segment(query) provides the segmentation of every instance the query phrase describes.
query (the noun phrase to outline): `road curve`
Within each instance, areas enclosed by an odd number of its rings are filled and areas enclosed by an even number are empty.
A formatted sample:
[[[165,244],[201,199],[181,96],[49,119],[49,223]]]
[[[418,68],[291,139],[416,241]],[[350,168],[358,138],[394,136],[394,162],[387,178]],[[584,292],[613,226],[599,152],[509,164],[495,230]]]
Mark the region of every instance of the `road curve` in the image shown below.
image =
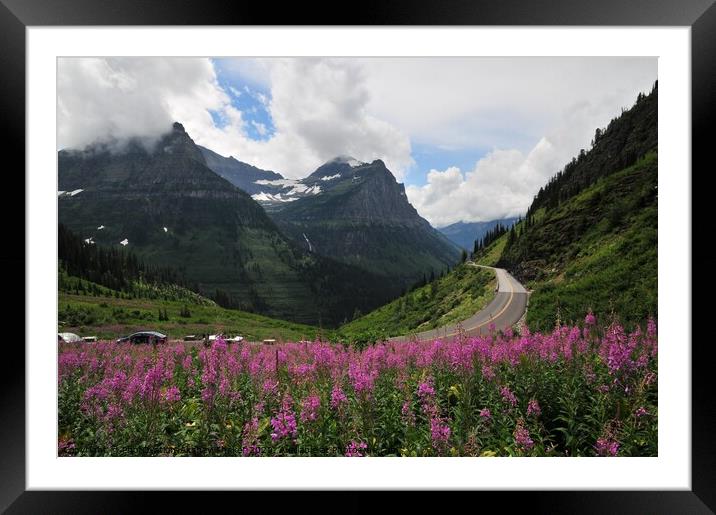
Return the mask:
[[[504,269],[471,264],[473,266],[494,269],[498,280],[498,290],[492,301],[484,308],[466,320],[438,328],[408,335],[390,338],[389,341],[428,340],[455,336],[461,327],[465,334],[472,336],[489,334],[491,324],[495,325],[495,330],[503,330],[517,323],[522,317],[527,307],[528,293],[524,286]]]

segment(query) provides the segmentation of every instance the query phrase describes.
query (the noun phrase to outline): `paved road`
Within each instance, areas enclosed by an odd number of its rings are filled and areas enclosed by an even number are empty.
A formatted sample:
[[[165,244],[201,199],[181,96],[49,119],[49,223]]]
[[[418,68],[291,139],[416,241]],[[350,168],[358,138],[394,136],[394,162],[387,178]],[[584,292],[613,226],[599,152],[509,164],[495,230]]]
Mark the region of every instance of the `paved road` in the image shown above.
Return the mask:
[[[489,334],[489,326],[494,322],[496,330],[503,330],[517,323],[525,312],[527,306],[528,292],[516,279],[504,269],[472,264],[472,265],[495,270],[498,281],[498,290],[492,301],[484,308],[459,324],[467,335],[473,336]],[[426,340],[454,336],[458,333],[459,328],[457,323],[439,328],[410,335],[394,337],[389,341],[406,341],[414,339]]]

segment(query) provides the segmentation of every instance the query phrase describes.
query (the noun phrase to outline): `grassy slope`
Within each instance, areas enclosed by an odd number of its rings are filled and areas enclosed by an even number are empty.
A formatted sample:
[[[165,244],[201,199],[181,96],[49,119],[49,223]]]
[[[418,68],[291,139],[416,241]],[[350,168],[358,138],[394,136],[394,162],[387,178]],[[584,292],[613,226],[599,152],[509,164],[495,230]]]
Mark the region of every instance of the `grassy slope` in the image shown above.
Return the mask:
[[[338,332],[350,339],[362,339],[371,337],[394,336],[430,329],[467,318],[483,307],[493,298],[496,281],[494,272],[466,265],[459,265],[453,271],[425,286],[419,288],[341,327]]]
[[[61,323],[60,331],[77,333],[82,336],[95,335],[103,339],[114,338],[140,330],[157,330],[169,335],[171,339],[181,339],[184,335],[223,332],[232,336],[240,334],[250,341],[272,338],[285,341],[295,341],[305,338],[312,339],[320,332],[317,327],[293,323],[246,312],[218,307],[209,301],[193,303],[189,300],[169,300],[158,298],[116,298],[112,290],[99,286],[102,290],[102,295],[97,296],[60,292],[58,299],[58,318]],[[166,310],[169,321],[159,321],[159,309]],[[188,309],[191,317],[181,317],[180,313],[185,305]],[[323,336],[331,336],[330,332],[322,331]]]
[[[651,153],[636,164],[597,182],[555,209],[537,211],[534,226],[525,229],[524,221],[519,228],[521,236],[511,248],[505,250],[508,234],[497,240],[477,261],[483,264],[494,264],[496,255],[500,254],[498,261],[525,281],[528,288],[533,290],[526,320],[532,329],[548,329],[554,326],[558,309],[562,321],[580,320],[589,308],[599,317],[608,318],[614,314],[627,325],[643,322],[646,316],[657,314],[657,154]]]

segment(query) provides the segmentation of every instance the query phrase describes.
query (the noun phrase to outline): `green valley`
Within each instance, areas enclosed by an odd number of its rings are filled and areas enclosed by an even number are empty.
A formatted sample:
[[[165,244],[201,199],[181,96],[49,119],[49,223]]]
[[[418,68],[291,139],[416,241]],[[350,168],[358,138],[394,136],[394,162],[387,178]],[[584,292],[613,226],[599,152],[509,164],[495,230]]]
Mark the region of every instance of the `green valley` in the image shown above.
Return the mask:
[[[495,274],[491,269],[478,268],[464,262],[442,277],[437,278],[425,285],[417,288],[386,305],[364,316],[358,317],[338,330],[339,334],[352,341],[366,342],[392,336],[402,335],[434,328],[465,319],[486,306],[493,297],[496,284]]]
[[[248,341],[260,341],[269,337],[280,341],[298,341],[304,339],[313,339],[320,334],[329,338],[331,334],[316,327],[275,319],[252,313],[220,307],[207,299],[196,298],[193,303],[186,300],[167,300],[163,298],[152,298],[132,297],[83,280],[83,293],[60,291],[58,298],[58,308],[59,332],[72,332],[84,336],[94,335],[101,339],[112,339],[142,330],[158,330],[173,339],[181,339],[187,335],[201,335],[208,332],[225,334],[229,336],[241,335]],[[69,276],[66,281],[78,283],[80,279]],[[93,289],[99,293],[93,296]]]

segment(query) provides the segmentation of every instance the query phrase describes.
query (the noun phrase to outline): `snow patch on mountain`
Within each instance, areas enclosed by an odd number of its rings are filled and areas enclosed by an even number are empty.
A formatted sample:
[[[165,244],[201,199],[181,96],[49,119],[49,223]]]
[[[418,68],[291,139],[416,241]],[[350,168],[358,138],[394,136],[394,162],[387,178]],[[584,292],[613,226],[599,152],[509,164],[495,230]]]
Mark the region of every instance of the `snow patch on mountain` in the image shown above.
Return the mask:
[[[280,179],[270,180],[262,179],[254,181],[254,184],[260,185],[264,185],[279,186],[286,188],[286,187],[290,187],[298,183],[297,181],[289,179]]]
[[[255,184],[269,186],[278,187],[286,191],[276,194],[266,192],[262,192],[252,195],[253,199],[260,202],[289,202],[297,199],[296,195],[313,195],[321,192],[320,186],[315,185],[310,187],[299,181],[287,179],[267,180],[261,180],[254,181]]]
[[[58,193],[58,197],[65,197],[74,196],[83,191],[85,191],[82,189],[75,189],[77,190],[69,191],[59,190]]]
[[[263,192],[256,194],[252,195],[252,198],[258,202],[289,202],[294,201],[299,199],[296,197],[289,197],[293,192],[285,195],[280,193],[275,195]]]
[[[305,192],[307,194],[314,194],[312,195],[318,194],[321,192],[321,188],[319,185],[315,185],[311,187],[306,189]]]
[[[324,181],[328,181],[336,179],[341,177],[341,175],[342,174],[338,173],[334,175],[321,177],[320,181],[321,180]]]
[[[309,249],[309,252],[313,252],[312,244],[308,238],[305,233],[302,233],[303,236],[308,245]]]

